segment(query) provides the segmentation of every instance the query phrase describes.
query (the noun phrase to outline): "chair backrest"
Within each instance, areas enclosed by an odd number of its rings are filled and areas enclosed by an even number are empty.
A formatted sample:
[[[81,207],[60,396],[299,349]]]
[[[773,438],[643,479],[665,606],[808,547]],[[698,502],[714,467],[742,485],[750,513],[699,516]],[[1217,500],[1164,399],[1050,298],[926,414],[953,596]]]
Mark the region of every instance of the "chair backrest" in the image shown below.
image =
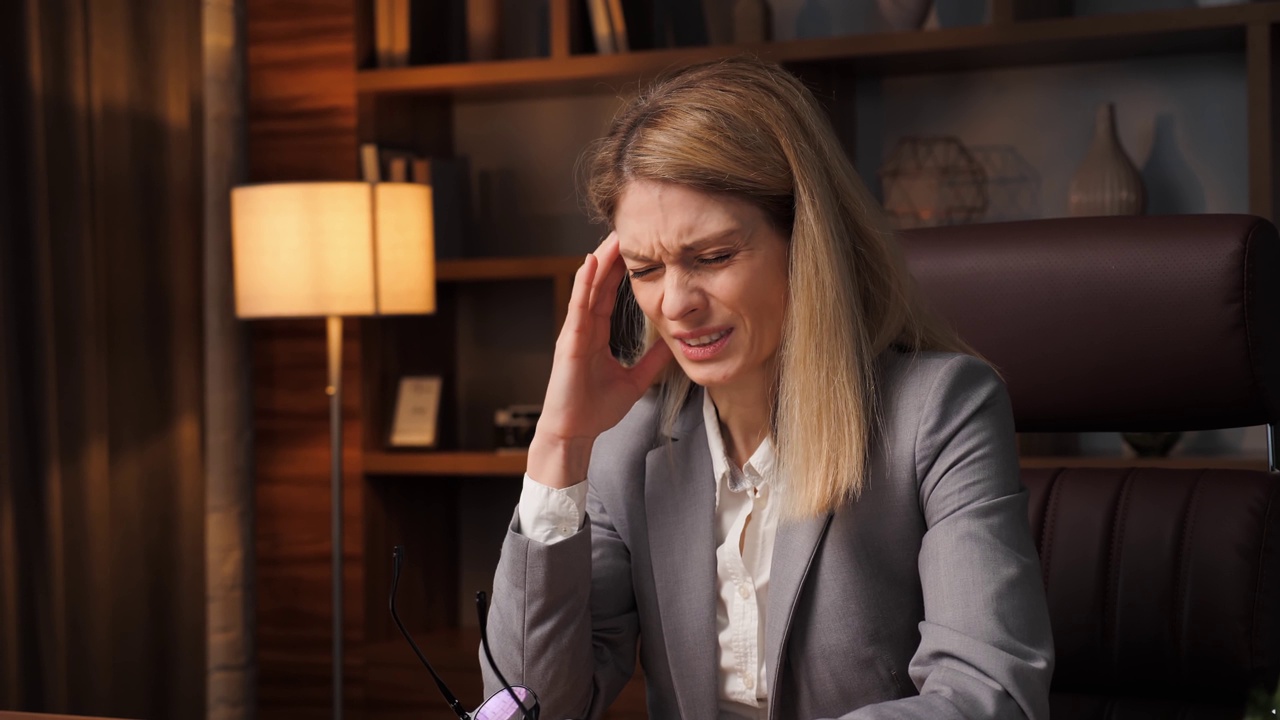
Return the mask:
[[[903,233],[906,260],[928,300],[1006,379],[1019,432],[1162,431],[1280,425],[1280,237],[1271,222],[1245,215],[1203,215],[1130,218],[1059,219],[930,229]],[[1275,684],[1280,673],[1280,476],[1263,471],[1122,467],[1025,469],[1031,523],[1041,557],[1057,652],[1052,703],[1054,718],[1239,717],[1250,690]]]

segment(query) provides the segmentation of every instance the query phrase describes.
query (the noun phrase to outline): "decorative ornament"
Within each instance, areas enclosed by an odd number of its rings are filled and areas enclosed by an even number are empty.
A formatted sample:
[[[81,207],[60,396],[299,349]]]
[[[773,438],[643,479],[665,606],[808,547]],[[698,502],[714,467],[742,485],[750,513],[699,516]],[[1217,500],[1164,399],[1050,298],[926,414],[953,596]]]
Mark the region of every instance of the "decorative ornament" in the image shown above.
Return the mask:
[[[1145,191],[1140,173],[1123,149],[1116,132],[1114,104],[1106,103],[1098,107],[1093,141],[1071,182],[1069,192],[1069,214],[1075,216],[1141,215],[1145,209]]]
[[[895,31],[909,31],[921,28],[933,4],[933,0],[877,0],[877,6],[888,27]]]
[[[949,136],[925,137],[901,137],[878,174],[884,190],[886,212],[894,226],[900,229],[958,224],[975,221],[986,211],[988,203],[985,172],[982,166],[957,138]]]

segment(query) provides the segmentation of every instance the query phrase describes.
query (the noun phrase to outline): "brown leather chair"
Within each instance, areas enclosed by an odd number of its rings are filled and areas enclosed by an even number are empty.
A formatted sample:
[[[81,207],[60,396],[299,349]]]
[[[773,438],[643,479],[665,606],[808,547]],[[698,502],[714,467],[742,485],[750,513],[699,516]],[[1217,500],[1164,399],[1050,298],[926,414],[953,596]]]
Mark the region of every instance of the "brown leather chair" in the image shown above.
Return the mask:
[[[908,263],[929,300],[1006,378],[1019,432],[1170,431],[1270,425],[1271,471],[1129,468],[1025,468],[1031,524],[1043,566],[1057,655],[1051,703],[1054,718],[1241,718],[1248,692],[1263,685],[1274,688],[1280,671],[1280,476],[1274,472],[1275,429],[1280,423],[1280,239],[1272,223],[1246,215],[1204,215],[1131,218],[1060,219],[908,231],[903,240]]]

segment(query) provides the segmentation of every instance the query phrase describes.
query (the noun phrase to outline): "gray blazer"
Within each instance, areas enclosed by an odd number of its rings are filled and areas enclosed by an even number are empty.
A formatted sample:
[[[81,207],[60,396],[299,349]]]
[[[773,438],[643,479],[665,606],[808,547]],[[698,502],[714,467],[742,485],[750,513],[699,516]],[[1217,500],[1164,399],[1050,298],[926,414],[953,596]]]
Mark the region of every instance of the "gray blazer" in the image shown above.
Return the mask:
[[[770,718],[1046,718],[1053,661],[1052,638],[1038,560],[1029,530],[1026,494],[1020,482],[1011,412],[1004,385],[986,363],[962,354],[886,352],[876,365],[883,435],[873,440],[869,480],[861,498],[824,517],[779,525],[772,562],[764,651],[770,678]],[[600,717],[633,674],[637,653],[645,674],[649,717],[703,720],[717,716],[716,572],[713,535],[714,482],[698,393],[678,419],[670,442],[658,434],[656,399],[650,394],[595,444],[589,472],[588,520],[577,534],[550,546],[520,536],[514,519],[499,560],[488,627],[496,661],[509,681],[527,685],[539,695],[545,720]],[[486,691],[501,687],[486,667]]]

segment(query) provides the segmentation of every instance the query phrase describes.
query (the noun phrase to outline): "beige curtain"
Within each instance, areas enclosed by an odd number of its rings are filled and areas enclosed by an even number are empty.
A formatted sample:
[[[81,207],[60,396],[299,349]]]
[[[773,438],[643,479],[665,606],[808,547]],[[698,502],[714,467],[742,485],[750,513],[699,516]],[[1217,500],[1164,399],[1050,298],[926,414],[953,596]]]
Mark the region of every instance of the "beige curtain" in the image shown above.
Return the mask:
[[[202,286],[203,195],[201,9],[199,0],[8,0],[0,3],[0,429],[0,708],[144,718],[196,718],[206,714],[204,404]]]
[[[207,601],[208,720],[242,720],[256,715],[256,667],[254,647],[253,517],[252,452],[252,418],[247,329],[234,315],[229,197],[232,186],[245,182],[246,158],[244,0],[203,0],[205,236],[204,242],[205,426]]]

